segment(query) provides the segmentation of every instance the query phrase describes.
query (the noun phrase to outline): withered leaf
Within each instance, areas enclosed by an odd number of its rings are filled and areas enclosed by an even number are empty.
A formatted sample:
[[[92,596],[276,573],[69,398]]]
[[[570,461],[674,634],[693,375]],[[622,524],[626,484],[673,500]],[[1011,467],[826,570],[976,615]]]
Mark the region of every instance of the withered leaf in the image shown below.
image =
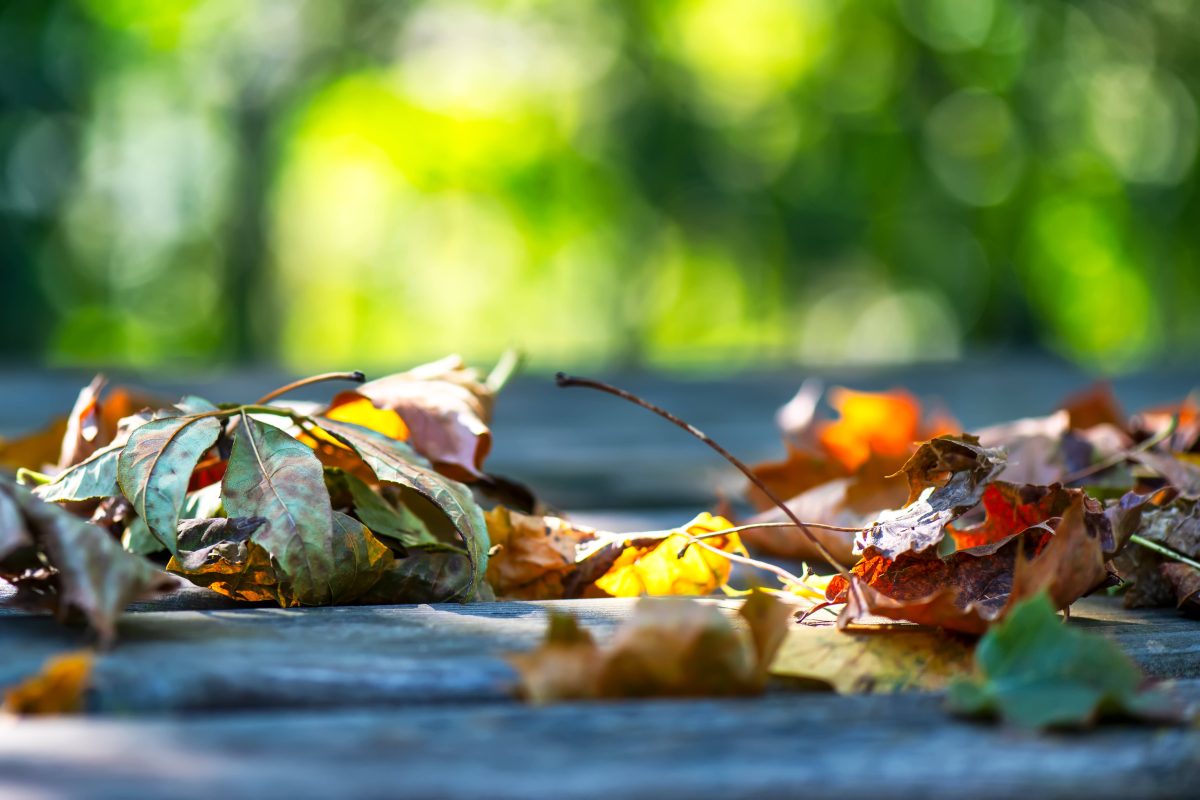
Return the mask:
[[[748,695],[762,691],[769,665],[789,623],[790,609],[771,595],[756,592],[745,604],[742,615],[748,629],[739,629],[714,606],[680,598],[647,598],[638,602],[630,618],[620,627],[609,646],[601,647],[569,617],[552,617],[545,642],[538,650],[509,656],[521,679],[520,694],[534,704],[566,700],[640,697]]]
[[[122,491],[140,517],[144,519],[151,533],[163,543],[170,552],[176,552],[176,529],[193,471],[202,455],[214,445],[221,431],[221,424],[213,417],[182,416],[152,420],[134,430],[120,453],[117,466],[117,478]]]
[[[912,626],[895,629],[845,632],[832,627],[797,626],[790,629],[770,668],[771,675],[819,682],[842,694],[908,691],[935,691],[944,689],[954,678],[970,673],[972,661],[972,647],[962,638],[935,630],[926,630]]]
[[[42,499],[51,502],[70,502],[116,496],[122,494],[118,482],[118,462],[125,443],[118,443],[100,449],[82,461],[63,471],[50,483],[36,487],[33,492]]]
[[[478,590],[473,581],[473,570],[471,560],[459,551],[412,549],[406,557],[395,559],[382,573],[378,581],[356,601],[363,604],[430,603],[476,600]]]
[[[232,517],[265,518],[266,525],[254,534],[254,542],[269,553],[295,602],[307,605],[328,604],[332,598],[331,582],[335,579],[337,568],[332,538],[332,510],[321,464],[312,450],[280,430],[243,413],[222,484],[222,495],[227,513]]]
[[[262,518],[213,518],[185,521],[180,524],[178,553],[167,564],[168,571],[186,578],[197,585],[203,586],[233,599],[249,602],[277,601],[284,606],[291,605],[289,593],[281,590],[270,556],[265,549],[250,540],[251,535],[267,521]]]
[[[469,595],[473,594],[487,568],[489,540],[482,512],[467,487],[430,469],[421,457],[403,443],[357,425],[320,418],[316,421],[321,428],[359,455],[380,481],[407,487],[428,499],[445,515],[458,533],[472,565],[472,577]]]
[[[366,383],[353,392],[347,392],[335,399],[332,408],[360,397],[368,398],[376,407],[393,411],[401,418],[409,433],[408,440],[414,449],[430,460],[440,470],[458,480],[470,481],[482,477],[482,465],[491,445],[491,433],[488,427],[493,399],[492,391],[474,369],[467,368],[459,356],[450,356],[442,360]]]
[[[1003,457],[998,451],[981,448],[976,437],[964,435],[960,437],[941,436],[922,444],[901,470],[908,476],[910,488],[908,504],[899,510],[883,512],[874,524],[866,528],[856,536],[855,545],[860,552],[871,551],[891,560],[906,552],[920,552],[941,543],[949,523],[980,502],[988,483],[1002,469]]]
[[[1195,500],[1200,499],[1200,466],[1184,461],[1171,454],[1146,451],[1130,453],[1130,457],[1160,476],[1175,488],[1184,499]]]
[[[391,551],[375,537],[363,523],[343,513],[335,511],[333,515],[333,548],[335,569],[330,583],[331,603],[349,603],[358,599],[369,591],[393,565],[394,557]]]
[[[707,548],[742,555],[746,554],[737,533],[706,537],[703,541],[709,548],[692,545],[692,537],[718,533],[734,526],[725,518],[704,512],[665,538],[644,539],[632,533],[624,543],[608,546],[621,548],[620,553],[604,573],[593,584],[601,596],[634,597],[645,595],[702,595],[711,593],[727,583],[731,570],[730,560]],[[600,556],[599,552],[588,559]]]
[[[175,582],[143,558],[127,552],[104,530],[34,496],[24,487],[5,482],[0,484],[0,493],[19,508],[29,536],[47,564],[54,570],[53,595],[48,597],[60,619],[66,619],[72,611],[80,613],[97,633],[103,646],[114,639],[116,620],[127,604],[145,596],[173,587]]]
[[[435,544],[439,541],[421,517],[409,509],[403,502],[391,503],[365,482],[352,473],[340,471],[335,478],[343,483],[351,498],[355,514],[373,533],[393,540],[406,547],[416,547]]]
[[[1174,562],[1162,564],[1159,569],[1164,577],[1174,590],[1177,607],[1183,610],[1191,616],[1200,616],[1200,569],[1181,563]]]
[[[53,657],[47,660],[40,671],[5,692],[4,711],[12,715],[27,716],[73,714],[82,712],[85,707],[86,692],[90,684],[94,663],[93,653],[89,650],[82,650]]]
[[[498,597],[505,599],[537,600],[563,598],[566,594],[563,578],[576,567],[579,546],[596,538],[594,529],[574,525],[560,518],[526,515],[498,506],[485,514],[490,539],[494,550],[489,560],[486,578]]]
[[[1113,541],[1109,523],[1100,506],[1078,490],[1056,489],[1070,499],[1055,534],[1049,532],[1050,517],[1039,520],[1002,538],[941,557],[932,550],[903,552],[893,560],[871,549],[852,570],[854,586],[839,576],[831,580],[827,593],[831,600],[847,603],[838,621],[841,627],[874,615],[979,634],[1017,602],[1039,591],[1049,591],[1057,607],[1063,608],[1108,578],[1104,567],[1105,543]],[[1020,524],[1036,517],[1034,512],[1053,513],[1056,503],[1044,503],[1026,508]]]

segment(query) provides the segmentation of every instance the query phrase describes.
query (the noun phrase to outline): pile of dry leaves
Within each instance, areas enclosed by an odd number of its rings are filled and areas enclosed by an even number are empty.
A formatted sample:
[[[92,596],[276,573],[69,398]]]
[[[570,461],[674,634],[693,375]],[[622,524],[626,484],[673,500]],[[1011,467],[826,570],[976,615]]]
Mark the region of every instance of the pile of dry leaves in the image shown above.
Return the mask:
[[[1018,704],[990,695],[985,653],[1040,635],[1062,659],[1074,649],[1095,660],[1094,642],[1063,644],[1075,630],[1045,628],[1045,620],[1089,592],[1122,586],[1127,603],[1200,609],[1200,416],[1192,402],[1127,417],[1102,387],[1070,399],[1056,413],[965,434],[946,413],[929,415],[905,392],[866,394],[836,389],[827,398],[838,419],[819,417],[820,392],[808,384],[779,414],[787,458],[752,468],[747,501],[762,511],[738,522],[704,512],[673,530],[618,534],[582,527],[543,507],[526,487],[486,471],[492,406],[514,365],[508,359],[487,376],[451,358],[369,382],[356,373],[316,376],[242,405],[188,397],[173,403],[98,379],[83,389],[71,413],[45,431],[0,445],[0,463],[18,476],[0,479],[0,577],[17,587],[11,602],[51,609],[63,620],[84,619],[107,645],[125,605],[186,580],[239,601],[273,601],[283,606],[681,595],[746,594],[728,584],[736,562],[768,584],[745,603],[741,626],[710,605],[646,600],[615,642],[602,648],[569,619],[555,619],[544,648],[515,659],[531,699],[760,691],[770,670],[837,683],[847,676],[830,652],[789,648],[784,636],[794,617],[833,612],[844,630],[881,617],[935,626],[950,664],[971,653],[967,636],[987,634],[976,653],[977,681],[952,691],[962,708],[1010,713]],[[1064,720],[1083,720],[1106,704],[1138,714],[1150,707],[1137,694],[1137,674],[1119,652],[1104,651],[1125,683],[1097,688],[1096,703]],[[361,382],[321,406],[282,399],[298,385],[337,379]],[[825,577],[764,559],[819,562]],[[853,635],[835,634],[862,651]]]

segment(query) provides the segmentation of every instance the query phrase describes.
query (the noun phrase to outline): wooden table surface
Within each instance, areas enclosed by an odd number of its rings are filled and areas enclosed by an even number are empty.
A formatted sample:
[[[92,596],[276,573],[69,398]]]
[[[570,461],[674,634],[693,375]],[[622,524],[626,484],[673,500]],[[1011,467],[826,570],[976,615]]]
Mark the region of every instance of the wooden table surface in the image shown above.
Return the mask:
[[[816,792],[841,797],[1193,797],[1200,768],[1200,729],[1159,729],[1118,724],[1079,734],[1032,734],[948,717],[935,694],[844,696],[774,691],[752,700],[664,701],[526,707],[512,700],[513,673],[502,656],[537,644],[548,606],[567,607],[604,638],[629,611],[631,600],[277,610],[236,605],[197,588],[133,608],[121,623],[119,644],[98,659],[92,716],[0,722],[0,798],[381,797],[792,797]],[[549,381],[530,378],[507,389],[498,407],[493,469],[530,482],[561,507],[584,510],[584,518],[632,528],[682,521],[711,502],[716,489],[737,490],[736,476],[679,432],[612,398],[553,389]],[[1059,364],[1000,362],[954,371],[947,367],[837,375],[833,379],[861,389],[906,384],[919,395],[940,395],[967,426],[1046,411],[1084,379]],[[778,452],[771,414],[793,392],[799,376],[773,374],[704,381],[639,377],[624,382],[685,416],[752,461]],[[1116,639],[1150,675],[1171,680],[1182,703],[1200,701],[1200,624],[1171,611],[1127,612],[1109,598],[1077,603],[1072,622]],[[43,618],[0,611],[0,685],[36,670],[46,656],[80,645],[81,635]],[[79,375],[0,372],[0,432],[36,425],[52,409],[69,407]],[[1133,407],[1180,397],[1200,376],[1176,371],[1118,382],[1118,392]],[[275,381],[250,375],[159,384],[168,390],[207,390],[218,400],[248,396]]]

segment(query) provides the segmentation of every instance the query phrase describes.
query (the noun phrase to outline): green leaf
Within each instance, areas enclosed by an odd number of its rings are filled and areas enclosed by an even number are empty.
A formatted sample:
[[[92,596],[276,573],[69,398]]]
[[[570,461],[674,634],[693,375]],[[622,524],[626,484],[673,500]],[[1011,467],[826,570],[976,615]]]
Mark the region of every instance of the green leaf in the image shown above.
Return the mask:
[[[948,702],[952,709],[962,713],[999,715],[1006,722],[1028,728],[1085,725],[1104,713],[1122,713],[1134,716],[1162,717],[1164,698],[1160,694],[1140,690],[1144,679],[1138,667],[1110,640],[1063,623],[1056,614],[1047,594],[1041,593],[1017,605],[1001,623],[991,628],[978,644],[975,655],[978,680],[959,680],[949,687]]]
[[[177,551],[176,530],[191,476],[199,459],[216,442],[222,427],[216,418],[186,416],[153,420],[134,430],[119,457],[117,475],[121,491],[133,506],[136,513],[145,520],[151,533],[173,553]]]
[[[332,538],[333,521],[329,494],[324,482],[323,468],[312,450],[281,430],[243,413],[222,484],[222,495],[226,513],[232,517],[263,517],[267,524],[255,533],[253,540],[270,554],[281,580],[285,578],[295,603],[321,606],[332,602],[331,582],[335,580],[338,566]]]
[[[50,483],[38,486],[33,493],[47,502],[62,502],[111,497],[122,493],[118,483],[118,463],[124,443],[108,446],[94,453],[86,459],[62,472]]]
[[[374,534],[394,540],[406,547],[416,547],[435,544],[439,541],[421,518],[402,503],[394,505],[353,474],[338,470],[335,478],[342,483],[349,494],[356,515]],[[406,487],[397,487],[409,491]]]
[[[462,596],[469,597],[474,594],[486,569],[489,540],[482,512],[466,486],[443,476],[432,469],[427,462],[403,443],[357,425],[320,418],[314,421],[328,433],[355,451],[373,471],[379,480],[408,487],[434,503],[455,527],[465,547],[470,562],[471,576],[469,589]]]

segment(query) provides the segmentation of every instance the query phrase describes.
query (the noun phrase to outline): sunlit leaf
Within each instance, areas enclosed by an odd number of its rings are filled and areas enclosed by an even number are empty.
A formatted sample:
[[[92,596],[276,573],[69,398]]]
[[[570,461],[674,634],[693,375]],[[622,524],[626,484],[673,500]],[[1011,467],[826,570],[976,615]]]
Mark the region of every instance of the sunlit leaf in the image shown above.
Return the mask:
[[[119,456],[117,476],[122,491],[132,504],[137,514],[145,520],[149,529],[173,554],[176,550],[176,529],[192,473],[202,455],[214,445],[222,428],[216,418],[186,416],[165,418],[151,421],[134,430]]]
[[[255,543],[267,551],[278,566],[296,602],[309,605],[330,603],[332,596],[331,583],[335,578],[337,567],[332,540],[332,511],[321,465],[312,450],[277,428],[242,413],[222,486],[223,505],[231,517],[264,518],[267,524],[253,536]]]
[[[596,587],[609,595],[619,597],[634,597],[642,595],[700,595],[712,593],[728,581],[731,569],[729,560],[704,548],[691,545],[692,537],[717,532],[734,526],[727,519],[704,512],[677,530],[681,532],[644,545],[635,544],[627,545],[607,572],[594,582]],[[745,551],[736,533],[703,539],[706,544],[719,550],[744,555]]]
[[[379,480],[408,487],[431,501],[450,521],[458,533],[471,562],[473,575],[469,594],[473,593],[486,570],[489,544],[486,526],[481,510],[466,487],[432,470],[405,444],[360,426],[320,418],[316,421],[323,429],[356,452],[371,469]]]

